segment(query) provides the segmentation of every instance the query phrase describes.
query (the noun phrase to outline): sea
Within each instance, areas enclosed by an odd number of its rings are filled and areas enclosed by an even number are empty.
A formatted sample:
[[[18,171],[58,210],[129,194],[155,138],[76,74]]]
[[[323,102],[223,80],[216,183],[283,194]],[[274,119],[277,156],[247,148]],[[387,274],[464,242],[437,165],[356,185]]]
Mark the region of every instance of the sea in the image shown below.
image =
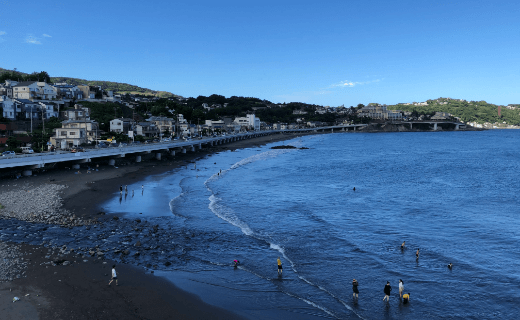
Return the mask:
[[[154,223],[178,226],[187,236],[185,262],[159,267],[154,273],[211,303],[251,319],[516,319],[520,310],[520,130],[488,130],[463,132],[352,133],[343,132],[302,136],[261,146],[222,152],[203,157],[165,174],[150,177],[128,187],[137,194],[122,201],[117,191],[112,199],[102,205],[107,213],[121,214],[124,219],[147,219]],[[402,279],[405,293],[410,293],[410,303],[404,304],[399,298],[398,283]],[[393,289],[389,302],[383,301],[383,289],[388,280]],[[353,278],[359,282],[359,297],[354,299],[352,289]],[[283,263],[283,275],[277,273],[277,257]],[[271,149],[283,145],[297,147],[293,149]],[[232,265],[235,258],[241,262],[237,268]]]

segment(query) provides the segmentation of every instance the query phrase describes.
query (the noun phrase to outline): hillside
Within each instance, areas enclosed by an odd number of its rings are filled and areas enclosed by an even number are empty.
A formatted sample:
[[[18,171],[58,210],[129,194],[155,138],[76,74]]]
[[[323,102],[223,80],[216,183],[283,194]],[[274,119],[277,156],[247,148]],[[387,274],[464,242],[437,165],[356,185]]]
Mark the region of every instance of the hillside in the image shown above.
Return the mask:
[[[520,108],[514,107],[516,109],[509,109],[504,106],[501,107],[501,118],[498,117],[498,106],[484,101],[468,101],[460,99],[440,98],[433,100],[427,100],[427,106],[420,106],[400,104],[386,106],[390,110],[398,110],[411,112],[416,111],[422,114],[431,114],[437,112],[447,112],[460,119],[465,122],[474,122],[482,124],[487,122],[492,123],[498,122],[499,123],[505,122],[511,125],[520,125]]]
[[[125,83],[121,83],[108,81],[92,80],[88,80],[76,78],[68,77],[50,77],[50,82],[55,83],[63,83],[63,82],[74,85],[81,85],[102,86],[103,89],[113,91],[122,94],[126,93],[146,95],[162,97],[167,98],[167,97],[178,96],[170,92],[164,91],[156,91],[149,89]],[[0,75],[4,73],[11,73],[13,80],[32,80],[27,78],[31,75],[30,74],[18,71],[17,70],[14,74],[13,70],[8,70],[0,67]]]

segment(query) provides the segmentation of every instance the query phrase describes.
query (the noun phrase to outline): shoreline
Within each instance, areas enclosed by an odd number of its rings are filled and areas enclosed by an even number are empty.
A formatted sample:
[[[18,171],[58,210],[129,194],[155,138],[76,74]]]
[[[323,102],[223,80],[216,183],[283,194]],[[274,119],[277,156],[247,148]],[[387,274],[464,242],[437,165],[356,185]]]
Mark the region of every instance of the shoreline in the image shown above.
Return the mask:
[[[33,319],[36,315],[42,319],[81,319],[96,318],[100,319],[117,318],[140,319],[144,318],[157,319],[169,318],[192,319],[217,319],[242,318],[231,310],[226,310],[206,303],[198,296],[178,288],[169,280],[146,273],[146,269],[130,264],[117,264],[116,268],[120,276],[120,286],[107,286],[113,261],[103,259],[101,255],[89,257],[65,248],[51,247],[50,241],[47,246],[21,244],[22,263],[26,263],[25,276],[12,281],[0,282],[0,296],[5,297],[16,296],[21,299],[14,304],[11,299],[1,299],[0,309],[8,317],[22,319]],[[110,218],[101,213],[103,203],[113,197],[121,184],[125,185],[141,181],[150,176],[159,175],[194,162],[200,158],[223,151],[248,148],[318,133],[306,134],[300,133],[261,137],[220,145],[175,157],[166,157],[161,160],[151,160],[146,162],[129,164],[124,158],[113,167],[102,165],[97,170],[87,175],[85,168],[80,169],[81,175],[66,169],[49,170],[28,178],[1,182],[22,192],[38,186],[53,184],[68,186],[59,192],[63,201],[62,209],[84,221],[103,222]],[[69,264],[55,263],[65,259]],[[118,213],[109,217],[121,216],[125,213]]]

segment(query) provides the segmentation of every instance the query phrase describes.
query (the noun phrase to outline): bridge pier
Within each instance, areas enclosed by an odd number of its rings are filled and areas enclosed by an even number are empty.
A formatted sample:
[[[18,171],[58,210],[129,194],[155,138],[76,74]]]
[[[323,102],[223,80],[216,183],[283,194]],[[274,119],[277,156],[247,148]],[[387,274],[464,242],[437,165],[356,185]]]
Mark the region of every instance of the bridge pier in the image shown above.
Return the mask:
[[[175,156],[176,151],[175,150],[171,150],[173,151],[170,151],[170,155],[173,156]]]
[[[134,160],[138,163],[141,162],[141,157],[139,154],[137,157],[136,155],[136,160]]]
[[[191,146],[190,150],[191,152],[195,152],[195,147],[193,146]]]
[[[161,160],[161,153],[159,152],[160,153],[156,153],[155,156],[156,160]]]
[[[434,123],[434,127],[433,130],[436,131],[437,129],[437,123]]]
[[[186,152],[186,148],[182,148],[181,151],[184,155]]]
[[[115,159],[109,159],[109,163],[107,163],[111,166],[114,166],[115,164]]]
[[[460,129],[460,125],[458,124],[455,125],[455,130],[459,130]]]
[[[31,176],[32,174],[32,170],[24,170],[23,172],[22,170],[22,175],[25,176]]]
[[[74,164],[73,166],[72,164],[72,169],[78,170],[79,168],[80,170],[80,165],[78,164]]]

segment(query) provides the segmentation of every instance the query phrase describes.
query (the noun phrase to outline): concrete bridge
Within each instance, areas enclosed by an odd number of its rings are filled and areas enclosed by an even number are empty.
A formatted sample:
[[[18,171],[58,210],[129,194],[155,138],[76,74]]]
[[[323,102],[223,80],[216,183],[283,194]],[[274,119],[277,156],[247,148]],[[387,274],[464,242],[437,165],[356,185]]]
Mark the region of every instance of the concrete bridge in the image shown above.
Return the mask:
[[[316,132],[337,131],[337,132],[353,130],[367,125],[346,125],[344,126],[335,126],[285,130],[279,130],[261,131],[214,137],[209,137],[201,139],[183,140],[176,140],[165,142],[142,144],[131,144],[121,147],[114,147],[89,149],[85,152],[72,153],[67,151],[63,151],[7,156],[0,157],[0,169],[7,168],[16,168],[21,167],[23,175],[28,176],[32,175],[32,169],[44,168],[46,166],[64,162],[71,162],[72,169],[79,169],[81,164],[90,162],[96,158],[109,158],[109,165],[114,165],[117,158],[131,158],[136,162],[140,162],[143,155],[154,153],[156,159],[160,160],[164,153],[174,156],[179,153],[193,152],[201,149],[205,146],[213,146],[252,138],[281,133]]]
[[[422,121],[416,120],[418,121],[394,121],[390,122],[391,124],[396,125],[408,125],[410,126],[410,130],[412,130],[414,123],[416,126],[424,126],[425,124],[429,126],[431,130],[435,130],[434,131],[438,130],[438,127],[453,127],[454,130],[464,129],[466,125],[464,123],[453,121],[431,121],[433,120]]]

